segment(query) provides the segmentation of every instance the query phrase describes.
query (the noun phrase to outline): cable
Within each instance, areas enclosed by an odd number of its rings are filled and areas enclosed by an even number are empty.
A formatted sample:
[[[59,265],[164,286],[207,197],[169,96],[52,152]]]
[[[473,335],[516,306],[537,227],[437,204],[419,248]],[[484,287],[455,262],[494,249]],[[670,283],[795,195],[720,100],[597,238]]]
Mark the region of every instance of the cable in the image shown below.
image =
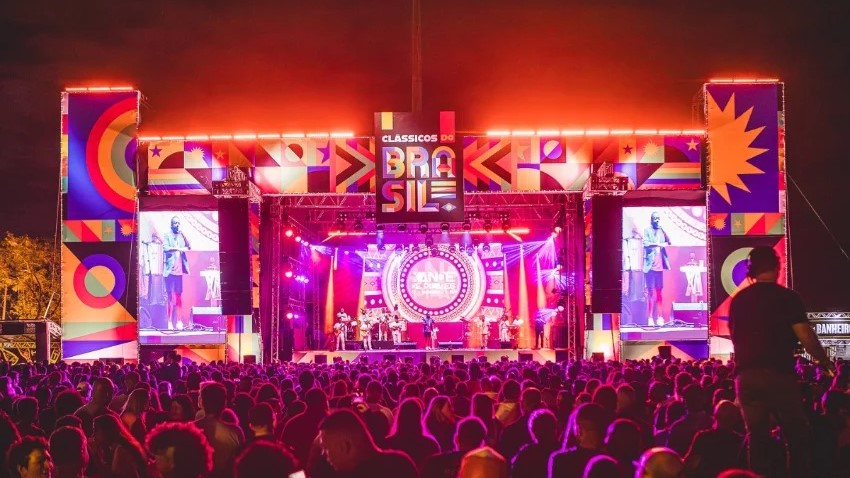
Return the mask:
[[[801,195],[804,200],[826,231],[844,257],[850,262],[850,256],[842,246],[840,242],[827,225],[821,216],[812,204],[799,186],[789,173],[785,172],[787,177]]]

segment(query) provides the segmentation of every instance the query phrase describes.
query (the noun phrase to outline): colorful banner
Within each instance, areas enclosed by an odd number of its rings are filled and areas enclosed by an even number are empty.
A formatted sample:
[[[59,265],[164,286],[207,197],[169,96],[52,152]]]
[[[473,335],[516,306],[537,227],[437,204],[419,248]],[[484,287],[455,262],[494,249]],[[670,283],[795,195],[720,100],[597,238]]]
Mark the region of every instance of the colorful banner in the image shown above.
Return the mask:
[[[409,113],[384,112],[375,114],[377,182],[376,187],[376,219],[378,223],[463,221],[463,178],[460,166],[460,150],[458,138],[455,133],[455,112],[444,112],[439,113],[438,121]]]
[[[62,317],[63,356],[64,360],[79,359],[117,358],[132,359],[137,358],[137,325],[134,313],[137,306],[136,281],[133,263],[132,242],[114,242],[110,243],[65,243],[62,247]]]

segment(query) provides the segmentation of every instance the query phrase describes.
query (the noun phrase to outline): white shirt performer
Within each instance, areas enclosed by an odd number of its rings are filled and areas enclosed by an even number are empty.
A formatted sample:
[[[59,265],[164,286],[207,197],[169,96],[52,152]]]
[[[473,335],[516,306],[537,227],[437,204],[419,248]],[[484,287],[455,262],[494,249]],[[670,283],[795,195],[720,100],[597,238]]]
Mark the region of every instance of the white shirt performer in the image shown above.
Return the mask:
[[[372,336],[371,329],[373,325],[373,319],[366,314],[365,310],[361,310],[360,321],[360,330],[363,348],[365,350],[372,350]]]
[[[334,324],[334,332],[336,339],[336,350],[345,350],[345,343],[348,324],[350,320],[350,316],[341,308],[339,313],[337,314],[338,320],[336,324]]]

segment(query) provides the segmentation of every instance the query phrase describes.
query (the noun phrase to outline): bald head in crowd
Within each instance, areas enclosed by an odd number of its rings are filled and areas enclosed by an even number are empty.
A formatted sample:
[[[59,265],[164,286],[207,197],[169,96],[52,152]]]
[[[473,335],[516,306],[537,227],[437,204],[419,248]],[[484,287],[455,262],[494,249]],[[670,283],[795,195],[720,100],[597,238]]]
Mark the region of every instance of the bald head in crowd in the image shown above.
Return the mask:
[[[682,476],[683,468],[683,464],[682,460],[676,452],[666,447],[655,447],[648,450],[642,454],[635,472],[635,478],[678,478]]]

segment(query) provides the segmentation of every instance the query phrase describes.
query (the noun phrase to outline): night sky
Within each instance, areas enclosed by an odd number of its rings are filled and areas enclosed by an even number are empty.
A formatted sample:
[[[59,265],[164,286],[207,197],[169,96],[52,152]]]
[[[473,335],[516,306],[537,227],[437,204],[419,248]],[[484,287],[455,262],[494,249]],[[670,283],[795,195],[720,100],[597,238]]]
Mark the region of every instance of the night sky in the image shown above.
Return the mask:
[[[793,185],[797,183],[845,250],[850,250],[847,150],[850,111],[849,2],[746,1],[742,2],[423,0],[424,108],[457,110],[460,131],[512,128],[582,127],[631,128],[703,128],[692,108],[703,81],[713,77],[778,77],[786,82],[790,222],[794,283],[812,310],[850,310],[850,264]],[[5,0],[0,11],[0,230],[52,237],[55,231],[59,159],[59,94],[64,86],[116,84],[137,86],[143,93],[141,135],[344,130],[370,136],[373,111],[407,111],[410,107],[409,2],[404,0],[216,1],[85,1]]]

